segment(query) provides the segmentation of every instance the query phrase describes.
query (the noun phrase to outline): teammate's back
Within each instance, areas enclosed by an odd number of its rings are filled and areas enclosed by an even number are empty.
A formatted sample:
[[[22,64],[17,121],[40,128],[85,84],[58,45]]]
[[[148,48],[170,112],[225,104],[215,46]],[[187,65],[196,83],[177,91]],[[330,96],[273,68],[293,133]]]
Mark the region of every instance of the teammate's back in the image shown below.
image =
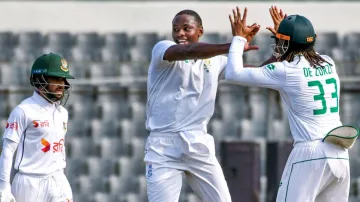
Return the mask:
[[[323,67],[311,67],[308,61],[302,56],[296,58],[291,62],[283,61],[284,69],[286,73],[285,82],[286,82],[283,88],[280,92],[284,105],[288,114],[289,122],[292,134],[294,138],[295,142],[300,141],[308,141],[318,139],[322,139],[329,131],[335,127],[342,125],[339,114],[339,110],[340,84],[335,65],[332,59],[328,56],[322,55],[321,57],[327,62],[323,63]]]
[[[233,31],[236,35],[233,39],[229,54],[225,77],[240,84],[271,88],[279,91],[289,119],[291,130],[295,143],[286,163],[278,190],[276,201],[281,202],[287,201],[296,202],[309,202],[348,201],[350,182],[349,157],[347,147],[338,143],[341,139],[348,138],[347,134],[338,133],[336,138],[332,141],[324,141],[325,136],[334,128],[342,125],[339,116],[339,97],[340,85],[334,62],[327,56],[319,55],[314,49],[316,38],[315,31],[311,23],[306,17],[298,15],[291,15],[287,17],[278,12],[276,7],[270,11],[275,25],[273,32],[276,38],[273,54],[277,62],[257,68],[243,68],[243,48],[247,41],[246,34],[251,33],[244,21],[239,19],[234,11],[234,21],[231,20]],[[283,18],[279,24],[278,18]]]

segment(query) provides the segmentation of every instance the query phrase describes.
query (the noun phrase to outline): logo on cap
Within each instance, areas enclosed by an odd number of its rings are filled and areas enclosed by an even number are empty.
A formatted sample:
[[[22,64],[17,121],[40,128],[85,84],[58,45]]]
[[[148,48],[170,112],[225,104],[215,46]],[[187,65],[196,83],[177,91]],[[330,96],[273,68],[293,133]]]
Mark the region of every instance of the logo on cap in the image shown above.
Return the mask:
[[[60,65],[61,70],[65,71],[63,72],[68,72],[69,70],[67,66],[67,61],[65,59],[61,59],[60,63],[61,61],[61,67]]]
[[[313,37],[307,37],[307,42],[313,42],[314,38],[313,40]]]

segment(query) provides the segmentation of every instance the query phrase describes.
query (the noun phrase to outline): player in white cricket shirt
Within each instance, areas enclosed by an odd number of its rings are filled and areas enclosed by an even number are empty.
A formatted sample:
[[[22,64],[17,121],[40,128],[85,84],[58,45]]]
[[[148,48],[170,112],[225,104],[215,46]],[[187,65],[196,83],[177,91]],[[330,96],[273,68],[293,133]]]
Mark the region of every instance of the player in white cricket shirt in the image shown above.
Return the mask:
[[[30,83],[35,89],[33,95],[23,101],[13,109],[8,120],[3,137],[3,148],[0,160],[0,202],[20,202],[68,202],[72,201],[72,191],[67,179],[63,171],[66,165],[65,158],[65,145],[64,147],[65,135],[67,130],[68,112],[61,104],[67,100],[70,89],[70,85],[66,79],[75,79],[70,74],[68,65],[66,60],[59,55],[50,53],[39,57],[33,64],[31,71]],[[13,180],[12,185],[10,185],[10,173],[12,165],[14,153],[17,149],[17,153],[14,168],[18,171]]]
[[[320,55],[314,51],[314,45],[316,41],[316,34],[310,21],[305,17],[298,15],[291,15],[283,19],[276,30],[276,45],[274,51],[278,61],[258,68],[243,68],[243,49],[246,42],[245,38],[252,30],[246,26],[246,8],[242,19],[239,8],[230,19],[235,38],[234,36],[228,56],[228,64],[226,68],[226,79],[236,82],[242,85],[254,86],[270,88],[278,91],[285,106],[288,116],[292,135],[294,139],[294,147],[288,159],[281,181],[276,202],[344,202],[348,201],[350,173],[347,148],[321,141],[332,128],[342,126],[339,115],[339,105],[340,83],[333,60],[325,55]]]
[[[174,17],[172,24],[172,35],[175,42],[165,40],[157,43],[152,50],[152,58],[148,73],[148,96],[146,114],[147,112],[146,128],[151,132],[146,143],[145,154],[148,201],[153,202],[178,202],[182,185],[182,174],[185,174],[187,180],[195,192],[204,202],[230,202],[231,198],[221,167],[215,155],[214,138],[207,133],[207,125],[214,112],[216,93],[219,80],[224,78],[224,68],[227,62],[227,57],[221,55],[228,53],[230,44],[215,44],[197,43],[203,32],[201,17],[193,10],[183,10]],[[245,51],[256,48],[246,44]],[[252,35],[256,34],[256,29]]]

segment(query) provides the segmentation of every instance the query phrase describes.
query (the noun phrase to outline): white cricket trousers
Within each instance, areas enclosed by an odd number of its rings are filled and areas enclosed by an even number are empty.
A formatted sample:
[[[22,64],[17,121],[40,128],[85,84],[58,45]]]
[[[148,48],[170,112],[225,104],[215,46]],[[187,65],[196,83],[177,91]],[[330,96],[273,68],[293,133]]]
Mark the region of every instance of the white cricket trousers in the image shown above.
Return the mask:
[[[62,171],[59,171],[52,174],[45,176],[36,176],[18,173],[16,174],[12,183],[12,194],[14,195],[16,202],[72,202],[72,191],[68,181],[66,177]]]
[[[147,193],[149,202],[178,202],[182,185],[182,174],[184,173],[189,184],[202,201],[209,202],[231,202],[229,190],[221,167],[215,155],[215,147],[214,140],[212,136],[201,131],[185,131],[176,133],[159,133],[151,132],[146,142],[145,151],[145,156],[144,160],[146,164]]]
[[[328,143],[323,142],[320,140],[314,140],[316,141],[296,143],[289,157],[285,168],[282,177],[277,196],[276,202],[347,202],[348,200],[350,184],[350,180],[349,157],[347,149]]]

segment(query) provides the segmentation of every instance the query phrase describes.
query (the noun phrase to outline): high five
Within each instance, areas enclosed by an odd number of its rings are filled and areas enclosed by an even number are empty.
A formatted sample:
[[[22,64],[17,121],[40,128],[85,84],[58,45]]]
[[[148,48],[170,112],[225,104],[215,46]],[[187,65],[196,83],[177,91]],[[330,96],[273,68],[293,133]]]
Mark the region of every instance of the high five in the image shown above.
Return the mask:
[[[319,54],[313,49],[316,41],[316,34],[310,21],[302,15],[294,15],[286,16],[274,10],[270,10],[275,25],[274,29],[269,29],[275,36],[274,56],[276,57],[276,62],[257,68],[243,68],[243,49],[248,37],[253,29],[246,24],[247,11],[246,7],[242,16],[238,7],[229,21],[234,35],[228,57],[225,78],[243,85],[271,88],[278,91],[288,114],[291,132],[295,142],[294,147],[288,159],[281,181],[277,197],[277,202],[328,202],[332,201],[341,202],[348,202],[350,176],[348,156],[348,152],[346,148],[322,141],[328,132],[338,126],[342,126],[339,115],[339,106],[340,84],[334,61],[328,56]]]

